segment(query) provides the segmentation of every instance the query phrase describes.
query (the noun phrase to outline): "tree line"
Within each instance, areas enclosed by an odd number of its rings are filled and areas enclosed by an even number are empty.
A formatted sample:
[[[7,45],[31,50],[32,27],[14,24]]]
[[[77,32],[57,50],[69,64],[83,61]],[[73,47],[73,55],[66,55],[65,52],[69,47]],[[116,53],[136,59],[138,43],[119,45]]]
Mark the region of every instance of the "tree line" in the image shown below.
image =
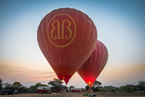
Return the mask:
[[[43,84],[40,82],[36,83],[35,85],[31,85],[30,87],[23,86],[20,82],[17,82],[17,81],[12,84],[7,83],[3,83],[1,78],[0,81],[0,89],[1,91],[0,92],[4,91],[3,90],[12,88],[17,89],[18,93],[36,93],[37,92],[37,88],[40,86],[46,86],[50,85],[52,90],[53,91],[60,90],[62,88],[69,90],[67,89],[72,88],[72,86],[68,87],[61,85],[63,84],[62,80],[61,80],[54,78],[53,81],[48,82],[48,84]]]
[[[130,93],[138,91],[144,91],[145,94],[145,81],[139,81],[137,85],[133,85],[129,84],[122,86],[118,87],[110,86],[106,86],[102,87],[101,84],[101,82],[95,81],[95,82],[92,88],[94,92],[100,91],[101,92],[115,92],[113,93],[120,92],[129,92]],[[86,87],[86,90],[90,89],[89,88],[88,84]]]
[[[36,83],[36,84],[29,87],[24,86],[19,82],[17,82],[17,81],[12,84],[7,83],[3,83],[1,78],[0,81],[0,89],[2,92],[5,88],[6,89],[13,87],[13,88],[18,90],[18,93],[34,93],[36,92],[38,87],[41,86],[46,86],[50,85],[52,90],[52,91],[61,90],[61,88],[63,88],[69,91],[70,90],[72,89],[70,88],[75,88],[75,86],[71,86],[69,87],[61,85],[63,84],[62,80],[60,80],[55,78],[51,81],[47,83],[49,84],[43,84],[40,82]],[[101,82],[97,81],[95,81],[93,86],[92,89],[95,92],[115,92],[113,93],[120,92],[130,92],[130,93],[138,91],[144,91],[145,93],[145,81],[141,81],[137,83],[139,84],[135,85],[128,85],[130,84],[123,86],[119,87],[109,86],[101,86]],[[80,88],[83,90],[89,91],[87,90],[89,90],[89,86],[87,84],[85,88],[86,89]]]

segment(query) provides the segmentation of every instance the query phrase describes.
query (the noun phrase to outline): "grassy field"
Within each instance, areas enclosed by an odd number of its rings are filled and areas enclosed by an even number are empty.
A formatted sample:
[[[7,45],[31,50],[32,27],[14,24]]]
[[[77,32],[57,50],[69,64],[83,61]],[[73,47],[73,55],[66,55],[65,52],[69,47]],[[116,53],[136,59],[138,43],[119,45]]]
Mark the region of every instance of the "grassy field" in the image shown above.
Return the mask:
[[[88,96],[83,96],[83,93],[65,93],[63,94],[59,93],[55,94],[57,93],[49,94],[40,94],[34,93],[36,94],[22,94],[12,95],[8,95],[7,96],[8,97],[90,97]],[[94,93],[98,96],[95,97],[113,97],[111,96],[116,97],[125,97],[123,96],[128,97],[141,97],[145,96],[145,94],[141,93],[116,93],[116,94],[108,92],[98,92]],[[0,95],[0,97],[3,97],[7,95],[1,95]]]

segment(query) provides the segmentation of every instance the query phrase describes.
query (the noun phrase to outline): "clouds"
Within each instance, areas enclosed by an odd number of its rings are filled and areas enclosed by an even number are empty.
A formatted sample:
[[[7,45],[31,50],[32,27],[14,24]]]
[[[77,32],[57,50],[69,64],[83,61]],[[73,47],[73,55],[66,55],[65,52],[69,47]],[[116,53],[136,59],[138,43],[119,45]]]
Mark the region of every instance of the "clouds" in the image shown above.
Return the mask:
[[[115,64],[116,66],[111,67],[107,66],[103,71],[98,78],[98,80],[100,80],[101,81],[103,85],[112,85],[112,82],[114,86],[119,86],[129,84],[136,84],[140,81],[145,80],[144,74],[145,68],[145,64],[131,64],[133,65],[127,64]]]
[[[9,60],[1,62],[0,63],[0,77],[3,81],[5,83],[9,83],[11,84],[16,81],[21,82],[21,84],[28,87],[32,85],[34,85],[38,82],[40,82],[44,84],[48,84],[48,82],[53,80],[53,78],[57,78],[56,74],[52,71],[46,68],[47,69],[38,69],[34,68],[24,67],[21,65],[19,64],[26,64],[24,63],[12,61],[7,61]],[[75,85],[73,86],[77,87],[85,87],[85,83],[80,76],[76,73],[75,73],[70,80],[67,86]],[[65,86],[65,83],[64,84]]]
[[[52,78],[57,78],[55,73],[51,71],[46,70],[42,71],[44,70],[35,70],[32,68],[20,67],[22,66],[15,65],[15,62],[1,62],[0,65],[1,69],[0,67],[0,76],[2,80],[3,78],[3,82],[7,82],[12,84],[13,82],[18,81],[22,83],[24,85],[28,85],[26,86],[33,85],[29,83],[31,83],[36,84],[34,83],[41,82],[46,84],[50,81],[54,79]]]

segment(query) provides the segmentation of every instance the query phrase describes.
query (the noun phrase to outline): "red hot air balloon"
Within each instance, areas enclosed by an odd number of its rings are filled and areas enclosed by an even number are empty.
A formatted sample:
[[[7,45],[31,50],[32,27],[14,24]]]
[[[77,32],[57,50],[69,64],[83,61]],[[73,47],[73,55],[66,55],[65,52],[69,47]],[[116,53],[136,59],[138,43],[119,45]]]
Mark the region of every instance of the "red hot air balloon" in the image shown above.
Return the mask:
[[[77,71],[80,76],[81,76],[86,83],[87,84],[88,84],[92,87],[94,82],[95,82],[96,79],[99,75],[103,69],[107,62],[108,58],[108,53],[107,49],[103,43],[99,41],[97,41],[97,44],[95,49],[92,54],[86,62],[82,65],[78,71]]]
[[[67,84],[72,75],[80,68],[83,63],[87,60],[94,50],[97,40],[97,31],[95,26],[93,22],[87,15],[80,11],[75,9],[67,8],[62,8],[54,10],[46,15],[42,20],[38,28],[37,37],[39,46],[42,52],[49,63],[57,75],[59,79],[64,80],[66,83]]]

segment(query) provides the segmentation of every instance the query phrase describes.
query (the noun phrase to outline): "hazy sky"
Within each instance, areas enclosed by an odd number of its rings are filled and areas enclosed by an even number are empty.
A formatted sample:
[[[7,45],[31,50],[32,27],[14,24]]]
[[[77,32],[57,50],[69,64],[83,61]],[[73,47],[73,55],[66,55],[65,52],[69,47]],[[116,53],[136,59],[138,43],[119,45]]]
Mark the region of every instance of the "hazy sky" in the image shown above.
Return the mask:
[[[98,34],[98,39],[105,44],[108,50],[109,56],[106,66],[100,75],[97,80],[102,82],[102,86],[107,85],[119,86],[129,84],[138,84],[139,81],[145,81],[145,35],[145,0],[0,0],[0,78],[5,82],[11,83],[11,84],[15,81],[19,81],[25,86],[35,85],[38,82],[45,84],[57,77],[53,70],[41,52],[37,42],[37,29],[40,22],[44,16],[50,12],[55,9],[68,7],[73,8],[80,10],[88,15],[94,22],[97,28]],[[86,83],[82,79],[76,72],[69,82],[67,86],[72,85],[76,87],[85,87]]]

